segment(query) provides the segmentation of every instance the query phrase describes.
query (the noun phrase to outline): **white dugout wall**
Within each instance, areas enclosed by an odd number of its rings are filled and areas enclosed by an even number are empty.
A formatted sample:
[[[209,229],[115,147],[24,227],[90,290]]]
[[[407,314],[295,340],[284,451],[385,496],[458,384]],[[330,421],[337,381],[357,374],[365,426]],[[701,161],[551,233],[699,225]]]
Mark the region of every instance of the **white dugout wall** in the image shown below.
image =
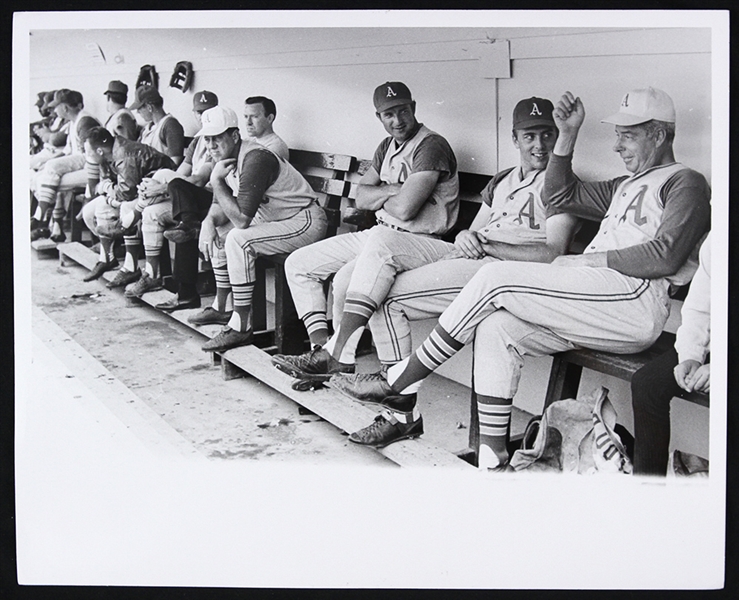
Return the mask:
[[[566,89],[582,97],[588,115],[578,141],[574,168],[584,178],[609,178],[625,173],[620,158],[612,152],[613,128],[598,121],[616,111],[622,95],[630,89],[652,85],[670,93],[677,107],[676,159],[711,177],[711,29],[689,28],[406,28],[198,29],[195,22],[190,29],[96,29],[31,31],[29,84],[32,101],[37,92],[66,87],[81,91],[88,110],[102,121],[106,118],[103,93],[112,78],[129,84],[129,104],[140,67],[149,63],[157,68],[166,109],[184,124],[187,135],[195,134],[195,122],[191,115],[192,93],[203,88],[217,92],[221,103],[240,112],[245,97],[262,94],[275,100],[279,113],[274,128],[293,148],[349,154],[368,159],[385,133],[373,114],[372,90],[387,79],[407,82],[417,101],[417,118],[447,138],[455,150],[461,170],[491,175],[519,160],[510,139],[512,108],[519,99],[535,95],[556,100]],[[699,407],[680,402],[673,405],[674,442],[679,448],[708,456],[708,417]],[[551,359],[547,359],[529,360],[515,404],[534,413],[540,411]],[[585,372],[583,389],[602,384],[610,389],[621,421],[631,427],[630,393],[625,382]],[[192,88],[186,94],[167,85],[177,61],[191,61],[195,74]],[[469,384],[469,353],[466,349],[441,369],[441,374]],[[420,323],[414,334],[417,341],[430,329],[431,323]],[[106,61],[94,57],[94,44],[100,48]],[[29,120],[38,120],[36,108],[29,106]]]

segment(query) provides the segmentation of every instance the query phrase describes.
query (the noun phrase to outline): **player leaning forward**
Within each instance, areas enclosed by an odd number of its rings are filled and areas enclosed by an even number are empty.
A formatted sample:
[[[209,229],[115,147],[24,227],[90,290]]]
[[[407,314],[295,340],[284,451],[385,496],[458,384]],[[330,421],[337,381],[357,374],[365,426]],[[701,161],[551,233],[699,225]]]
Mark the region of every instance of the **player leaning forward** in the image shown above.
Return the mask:
[[[202,128],[197,135],[204,137],[214,164],[210,178],[213,191],[213,203],[201,226],[199,246],[206,259],[211,259],[216,276],[217,294],[233,293],[234,310],[226,327],[202,348],[206,351],[220,351],[251,343],[253,332],[252,328],[251,301],[256,278],[255,265],[257,256],[288,253],[321,239],[325,235],[326,217],[310,185],[287,161],[256,142],[241,139],[236,114],[228,108],[217,106],[202,114]]]
[[[410,357],[388,370],[389,390],[376,400],[391,410],[349,438],[356,443],[379,446],[420,433],[423,425],[416,406],[416,393],[423,379],[465,345],[474,340],[475,363],[474,378],[480,421],[479,466],[494,469],[504,466],[508,459],[506,445],[512,400],[516,392],[524,355],[542,356],[580,347],[623,353],[637,352],[650,346],[660,334],[669,313],[669,288],[689,282],[697,267],[697,245],[710,226],[710,190],[704,176],[674,161],[675,110],[671,98],[661,90],[646,88],[625,94],[619,112],[603,121],[615,125],[616,140],[613,150],[619,153],[630,175],[605,181],[581,183],[571,171],[572,151],[585,114],[582,102],[567,91],[553,112],[560,133],[545,175],[544,202],[586,218],[602,220],[599,231],[582,255],[562,255],[549,264],[500,261],[483,266],[441,317],[433,332]]]

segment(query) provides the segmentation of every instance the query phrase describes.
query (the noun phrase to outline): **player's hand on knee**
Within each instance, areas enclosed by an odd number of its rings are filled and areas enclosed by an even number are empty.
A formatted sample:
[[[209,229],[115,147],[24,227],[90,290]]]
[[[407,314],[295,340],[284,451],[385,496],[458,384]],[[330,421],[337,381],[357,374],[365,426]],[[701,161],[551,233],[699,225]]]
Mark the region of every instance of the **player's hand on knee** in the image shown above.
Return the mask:
[[[569,134],[576,134],[584,121],[585,115],[584,107],[579,97],[575,97],[571,92],[567,91],[562,96],[555,106],[553,113],[553,117],[559,131],[560,135]]]
[[[675,380],[679,387],[688,392],[693,391],[692,380],[693,374],[697,371],[701,364],[696,360],[688,359],[678,364],[673,371]]]
[[[205,261],[210,261],[215,252],[215,247],[220,247],[213,244],[217,240],[219,244],[220,242],[215,226],[210,218],[207,218],[202,222],[198,245],[199,250],[203,255]]]

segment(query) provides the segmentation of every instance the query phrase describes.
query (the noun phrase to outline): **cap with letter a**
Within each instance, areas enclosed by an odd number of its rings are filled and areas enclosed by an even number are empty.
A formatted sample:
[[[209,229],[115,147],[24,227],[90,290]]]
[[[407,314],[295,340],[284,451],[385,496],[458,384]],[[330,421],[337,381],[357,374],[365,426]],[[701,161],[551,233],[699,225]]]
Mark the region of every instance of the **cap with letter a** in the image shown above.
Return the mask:
[[[636,125],[653,120],[675,123],[676,117],[674,104],[670,96],[665,92],[656,88],[649,87],[644,89],[633,90],[625,94],[621,102],[618,113],[610,116],[600,122],[623,126],[629,126]]]
[[[394,107],[412,103],[413,101],[409,88],[403,82],[387,82],[375,88],[373,99],[376,112],[379,113]]]
[[[195,137],[206,136],[217,136],[231,128],[238,128],[238,118],[233,110],[227,107],[218,105],[203,112],[201,118],[202,127]]]
[[[547,99],[535,97],[531,97],[518,102],[514,109],[513,116],[513,130],[524,129],[540,126],[547,126],[556,127],[553,117],[553,105],[551,101]]]
[[[198,111],[203,111],[214,107],[218,105],[218,98],[216,94],[210,91],[204,90],[193,94],[193,110]]]

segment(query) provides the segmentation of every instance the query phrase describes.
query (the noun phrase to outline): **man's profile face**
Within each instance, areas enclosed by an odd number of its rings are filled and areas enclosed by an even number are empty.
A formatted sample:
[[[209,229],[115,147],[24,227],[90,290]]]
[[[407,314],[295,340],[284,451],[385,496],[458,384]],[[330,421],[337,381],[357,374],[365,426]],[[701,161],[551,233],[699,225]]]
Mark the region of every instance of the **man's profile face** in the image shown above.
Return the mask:
[[[415,102],[403,105],[393,107],[378,113],[377,115],[387,133],[393,137],[399,144],[409,139],[416,125],[415,112]]]
[[[148,123],[153,121],[153,112],[150,105],[147,103],[135,110],[141,116],[144,121]]]
[[[658,156],[657,137],[648,137],[646,127],[639,125],[633,126],[615,126],[616,138],[613,150],[619,154],[629,172],[634,174],[642,172],[657,164]]]
[[[543,125],[530,128],[515,130],[513,140],[515,147],[519,150],[521,166],[524,173],[527,173],[533,170],[541,170],[545,169],[552,152],[558,135],[556,127]]]
[[[84,143],[84,149],[86,160],[94,164],[100,164],[103,158],[101,153],[96,151],[87,139]]]
[[[204,136],[206,148],[215,162],[228,158],[230,159],[237,142],[234,134],[227,131],[218,135],[212,136]]]
[[[258,138],[268,132],[274,119],[274,115],[266,115],[264,106],[259,102],[254,104],[245,104],[244,111],[244,116],[246,124],[246,131],[248,136]]]

